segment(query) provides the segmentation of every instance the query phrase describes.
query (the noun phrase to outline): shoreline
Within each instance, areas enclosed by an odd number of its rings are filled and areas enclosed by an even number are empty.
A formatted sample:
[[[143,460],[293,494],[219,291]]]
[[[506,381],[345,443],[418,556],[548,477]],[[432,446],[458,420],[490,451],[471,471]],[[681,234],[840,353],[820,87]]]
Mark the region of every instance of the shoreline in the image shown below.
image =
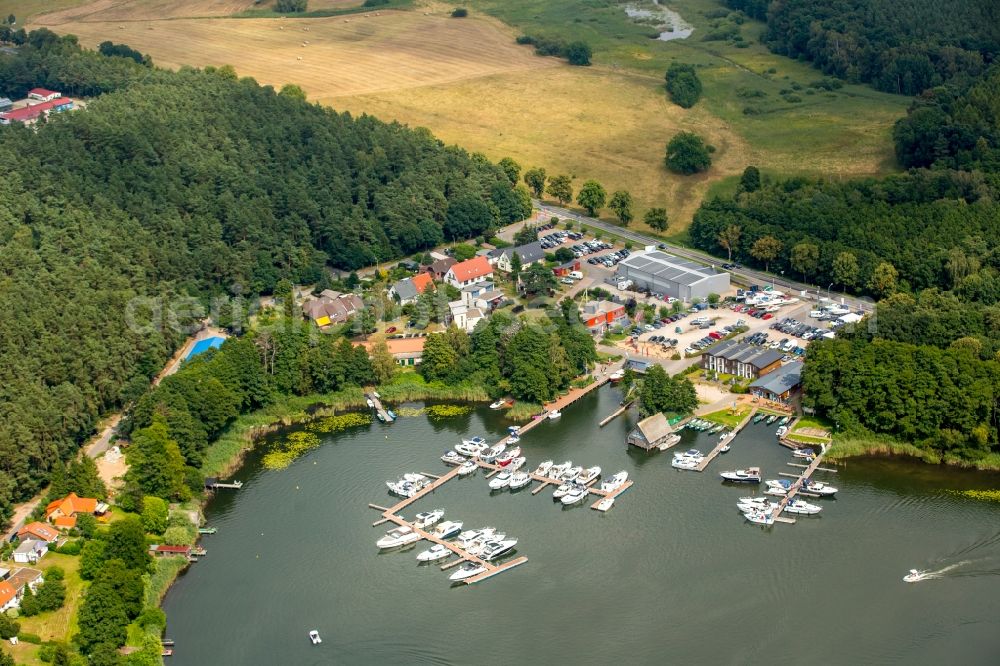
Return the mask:
[[[853,458],[878,458],[895,459],[908,458],[932,466],[939,466],[959,470],[965,470],[983,473],[1000,473],[1000,454],[989,454],[979,461],[968,461],[940,455],[935,452],[922,449],[913,444],[891,440],[864,439],[858,436],[849,438],[835,439],[826,453],[826,459],[832,462],[841,462]]]

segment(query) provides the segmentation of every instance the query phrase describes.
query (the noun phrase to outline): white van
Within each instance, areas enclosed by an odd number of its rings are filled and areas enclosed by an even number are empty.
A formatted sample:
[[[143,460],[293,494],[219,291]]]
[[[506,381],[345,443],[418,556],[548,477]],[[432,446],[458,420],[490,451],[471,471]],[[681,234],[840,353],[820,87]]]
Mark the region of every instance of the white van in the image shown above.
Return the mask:
[[[584,277],[582,272],[578,271],[572,271],[568,273],[568,277],[573,279],[576,280],[580,280]]]

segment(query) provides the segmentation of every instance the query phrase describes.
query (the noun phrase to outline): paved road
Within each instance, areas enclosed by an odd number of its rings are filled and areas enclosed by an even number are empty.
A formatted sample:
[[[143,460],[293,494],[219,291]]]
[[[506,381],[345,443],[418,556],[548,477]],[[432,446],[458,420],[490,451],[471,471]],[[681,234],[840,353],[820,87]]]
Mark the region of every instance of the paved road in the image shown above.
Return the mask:
[[[547,214],[570,219],[608,232],[642,245],[655,245],[664,244],[669,252],[677,256],[713,266],[719,265],[721,260],[706,253],[663,241],[657,238],[593,218],[582,215],[561,207],[534,200],[534,205]],[[815,298],[824,291],[813,285],[807,285],[784,277],[747,268],[728,271],[747,284],[771,285],[797,295],[803,291],[809,292],[810,296]],[[843,297],[844,302],[853,309],[864,309],[870,311],[873,307],[873,302],[852,297]],[[830,297],[836,299],[842,296],[833,292]]]

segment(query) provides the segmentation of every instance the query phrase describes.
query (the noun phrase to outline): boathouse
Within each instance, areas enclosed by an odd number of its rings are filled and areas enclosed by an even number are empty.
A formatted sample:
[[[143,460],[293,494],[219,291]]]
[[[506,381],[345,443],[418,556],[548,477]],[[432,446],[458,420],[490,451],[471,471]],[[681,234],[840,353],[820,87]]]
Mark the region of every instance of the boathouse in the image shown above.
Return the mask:
[[[674,436],[672,428],[663,413],[657,413],[638,422],[634,429],[630,432],[626,440],[629,445],[633,445],[648,451],[662,446]]]
[[[149,547],[149,552],[154,556],[160,557],[173,556],[179,556],[190,557],[192,550],[191,546],[185,545],[154,544]]]

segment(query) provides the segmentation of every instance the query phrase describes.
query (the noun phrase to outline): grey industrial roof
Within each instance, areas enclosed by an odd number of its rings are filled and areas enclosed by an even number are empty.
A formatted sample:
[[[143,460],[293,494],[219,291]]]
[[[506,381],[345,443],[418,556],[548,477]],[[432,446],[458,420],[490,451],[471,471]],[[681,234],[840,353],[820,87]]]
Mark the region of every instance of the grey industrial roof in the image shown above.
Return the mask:
[[[793,361],[751,383],[750,387],[763,389],[777,395],[782,394],[789,390],[794,388],[801,383],[801,374],[803,366],[803,362],[799,361]]]
[[[659,279],[671,281],[690,286],[717,274],[711,269],[694,262],[658,251],[632,254],[619,264],[633,269],[645,272]]]

